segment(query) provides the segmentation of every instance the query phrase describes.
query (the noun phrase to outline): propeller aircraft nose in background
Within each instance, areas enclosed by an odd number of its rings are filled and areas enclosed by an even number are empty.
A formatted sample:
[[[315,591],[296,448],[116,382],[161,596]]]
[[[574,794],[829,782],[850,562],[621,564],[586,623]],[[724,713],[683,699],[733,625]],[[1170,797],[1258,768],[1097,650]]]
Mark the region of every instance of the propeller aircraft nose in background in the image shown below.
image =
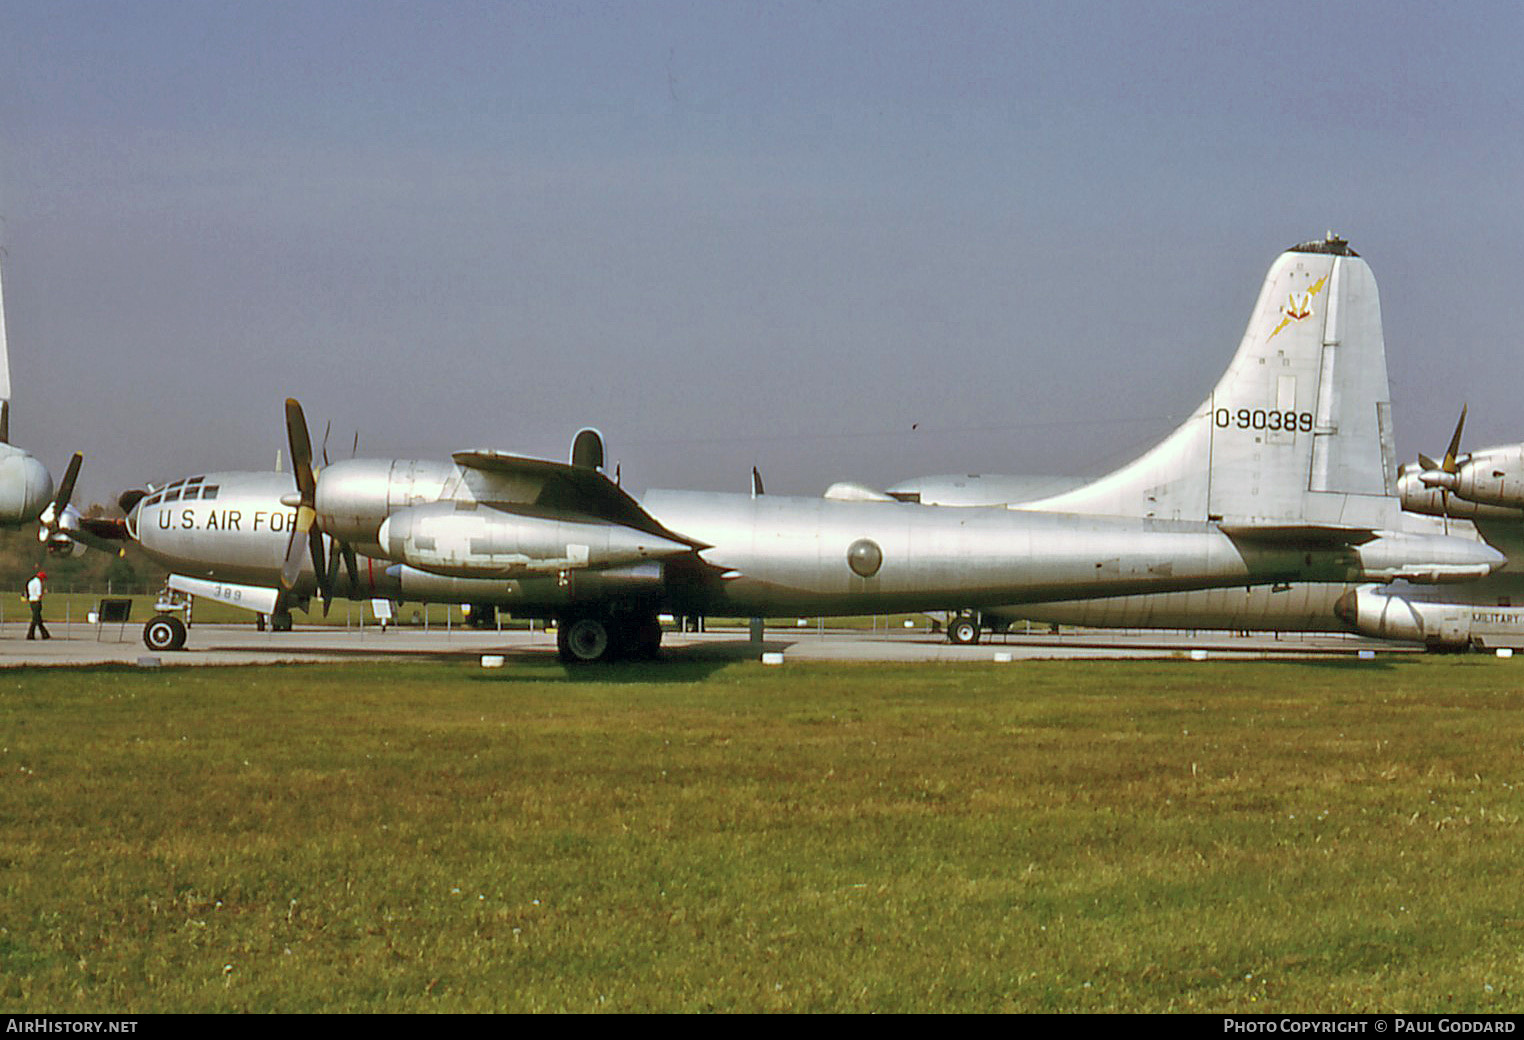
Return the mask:
[[[581,430],[565,463],[491,450],[457,451],[449,461],[344,459],[315,472],[305,418],[294,399],[285,407],[294,476],[274,473],[208,473],[124,498],[130,535],[173,573],[172,587],[280,615],[318,595],[326,605],[335,595],[488,604],[557,623],[559,653],[569,662],[653,656],[660,644],[659,612],[756,617],[904,612],[1290,582],[1445,581],[1478,578],[1503,562],[1501,554],[1471,538],[1405,531],[1381,465],[1391,454],[1384,357],[1374,373],[1359,343],[1380,340],[1379,308],[1368,268],[1339,242],[1293,248],[1272,267],[1239,353],[1205,407],[1139,461],[1075,491],[1021,509],[956,507],[905,501],[850,485],[836,485],[821,499],[750,494],[651,490],[639,503],[604,474],[602,438]],[[184,629],[157,618],[144,633],[150,644],[183,645]],[[1324,423],[1323,385],[1348,419],[1332,428]],[[1307,320],[1325,301],[1343,324]],[[1308,314],[1282,313],[1285,300]]]
[[[44,465],[31,455],[10,443],[9,424],[11,393],[11,383],[3,304],[3,290],[0,290],[0,526],[11,527],[20,526],[35,520],[52,499],[54,487],[50,473]]]

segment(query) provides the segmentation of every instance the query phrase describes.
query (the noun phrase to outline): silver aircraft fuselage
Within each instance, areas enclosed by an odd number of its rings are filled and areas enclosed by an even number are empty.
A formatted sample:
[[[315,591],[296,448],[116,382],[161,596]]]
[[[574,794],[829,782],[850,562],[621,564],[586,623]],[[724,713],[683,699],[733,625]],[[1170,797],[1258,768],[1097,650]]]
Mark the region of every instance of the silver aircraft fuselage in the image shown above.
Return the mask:
[[[349,515],[324,514],[324,529],[350,540],[359,552],[359,581],[352,586],[341,569],[334,592],[342,596],[494,603],[522,616],[552,616],[581,602],[628,599],[678,612],[735,615],[844,614],[941,609],[1291,581],[1366,581],[1413,556],[1435,566],[1484,571],[1495,562],[1490,550],[1454,539],[1414,546],[1384,537],[1357,547],[1274,545],[1236,539],[1214,524],[977,508],[680,491],[651,491],[641,504],[661,525],[703,546],[693,549],[661,539],[649,560],[614,559],[608,566],[510,567],[472,575],[458,567],[431,570],[409,556],[381,552],[382,525],[400,510],[455,503],[463,518],[490,510],[494,483],[469,467],[352,460],[325,469],[320,487],[332,489],[329,505],[349,500]],[[291,476],[279,473],[213,473],[168,485],[139,501],[128,517],[128,531],[155,560],[179,574],[273,587],[295,522]],[[370,487],[373,498],[358,504],[340,494],[347,487]],[[309,564],[293,593],[310,596],[316,586]],[[531,525],[549,523],[545,518],[509,513],[509,520]]]

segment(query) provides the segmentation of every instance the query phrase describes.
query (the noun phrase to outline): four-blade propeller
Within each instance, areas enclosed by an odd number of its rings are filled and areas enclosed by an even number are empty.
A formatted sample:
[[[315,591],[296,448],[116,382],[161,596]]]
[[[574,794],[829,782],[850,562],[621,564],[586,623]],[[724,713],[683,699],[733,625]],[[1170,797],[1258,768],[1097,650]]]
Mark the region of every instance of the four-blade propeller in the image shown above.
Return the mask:
[[[294,588],[300,576],[304,553],[311,559],[325,617],[330,609],[339,558],[343,559],[351,588],[358,587],[358,564],[352,545],[331,537],[326,552],[315,508],[317,473],[313,468],[312,448],[304,413],[299,401],[288,397],[285,407],[291,465],[297,488],[296,502],[297,514],[282,565],[281,582],[284,590],[289,591]],[[324,466],[328,464],[326,444],[329,430],[325,428],[323,451]],[[358,431],[355,436],[355,449],[358,445]]]
[[[1419,478],[1426,487],[1438,487],[1441,491],[1442,513],[1446,521],[1446,534],[1450,515],[1449,500],[1450,493],[1458,488],[1460,467],[1468,458],[1459,455],[1459,448],[1467,413],[1468,406],[1463,404],[1459,419],[1442,461],[1438,462],[1421,453],[1417,456],[1422,469]]]

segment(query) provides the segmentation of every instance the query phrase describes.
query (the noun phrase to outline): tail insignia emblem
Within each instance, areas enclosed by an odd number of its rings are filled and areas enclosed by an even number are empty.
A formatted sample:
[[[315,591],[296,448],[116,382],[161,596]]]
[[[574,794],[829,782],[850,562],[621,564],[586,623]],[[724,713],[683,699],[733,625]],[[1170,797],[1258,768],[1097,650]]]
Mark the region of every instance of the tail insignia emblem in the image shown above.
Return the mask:
[[[1323,288],[1327,278],[1321,279],[1305,292],[1289,294],[1287,303],[1280,308],[1282,320],[1266,340],[1272,339],[1290,323],[1302,321],[1313,315],[1312,304],[1313,299]]]

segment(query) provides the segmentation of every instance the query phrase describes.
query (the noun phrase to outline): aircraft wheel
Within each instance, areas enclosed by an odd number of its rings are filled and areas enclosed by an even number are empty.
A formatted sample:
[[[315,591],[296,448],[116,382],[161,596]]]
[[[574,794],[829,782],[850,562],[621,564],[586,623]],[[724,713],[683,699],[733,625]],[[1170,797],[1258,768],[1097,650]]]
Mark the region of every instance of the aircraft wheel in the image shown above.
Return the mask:
[[[962,645],[976,644],[979,639],[980,627],[976,619],[970,616],[960,616],[950,620],[947,627],[948,638],[951,643]]]
[[[612,655],[613,644],[609,623],[599,618],[583,617],[574,619],[566,619],[558,625],[558,650],[561,660],[568,663],[594,663],[608,660]]]
[[[623,651],[626,656],[638,660],[653,660],[658,657],[663,633],[659,620],[653,617],[629,622],[624,626],[623,639]]]
[[[270,615],[270,629],[275,632],[288,632],[292,630],[293,626],[292,614],[288,611],[280,611]]]
[[[159,614],[146,623],[143,630],[143,641],[149,649],[157,651],[183,650],[187,636],[185,625],[178,617],[168,614]]]

